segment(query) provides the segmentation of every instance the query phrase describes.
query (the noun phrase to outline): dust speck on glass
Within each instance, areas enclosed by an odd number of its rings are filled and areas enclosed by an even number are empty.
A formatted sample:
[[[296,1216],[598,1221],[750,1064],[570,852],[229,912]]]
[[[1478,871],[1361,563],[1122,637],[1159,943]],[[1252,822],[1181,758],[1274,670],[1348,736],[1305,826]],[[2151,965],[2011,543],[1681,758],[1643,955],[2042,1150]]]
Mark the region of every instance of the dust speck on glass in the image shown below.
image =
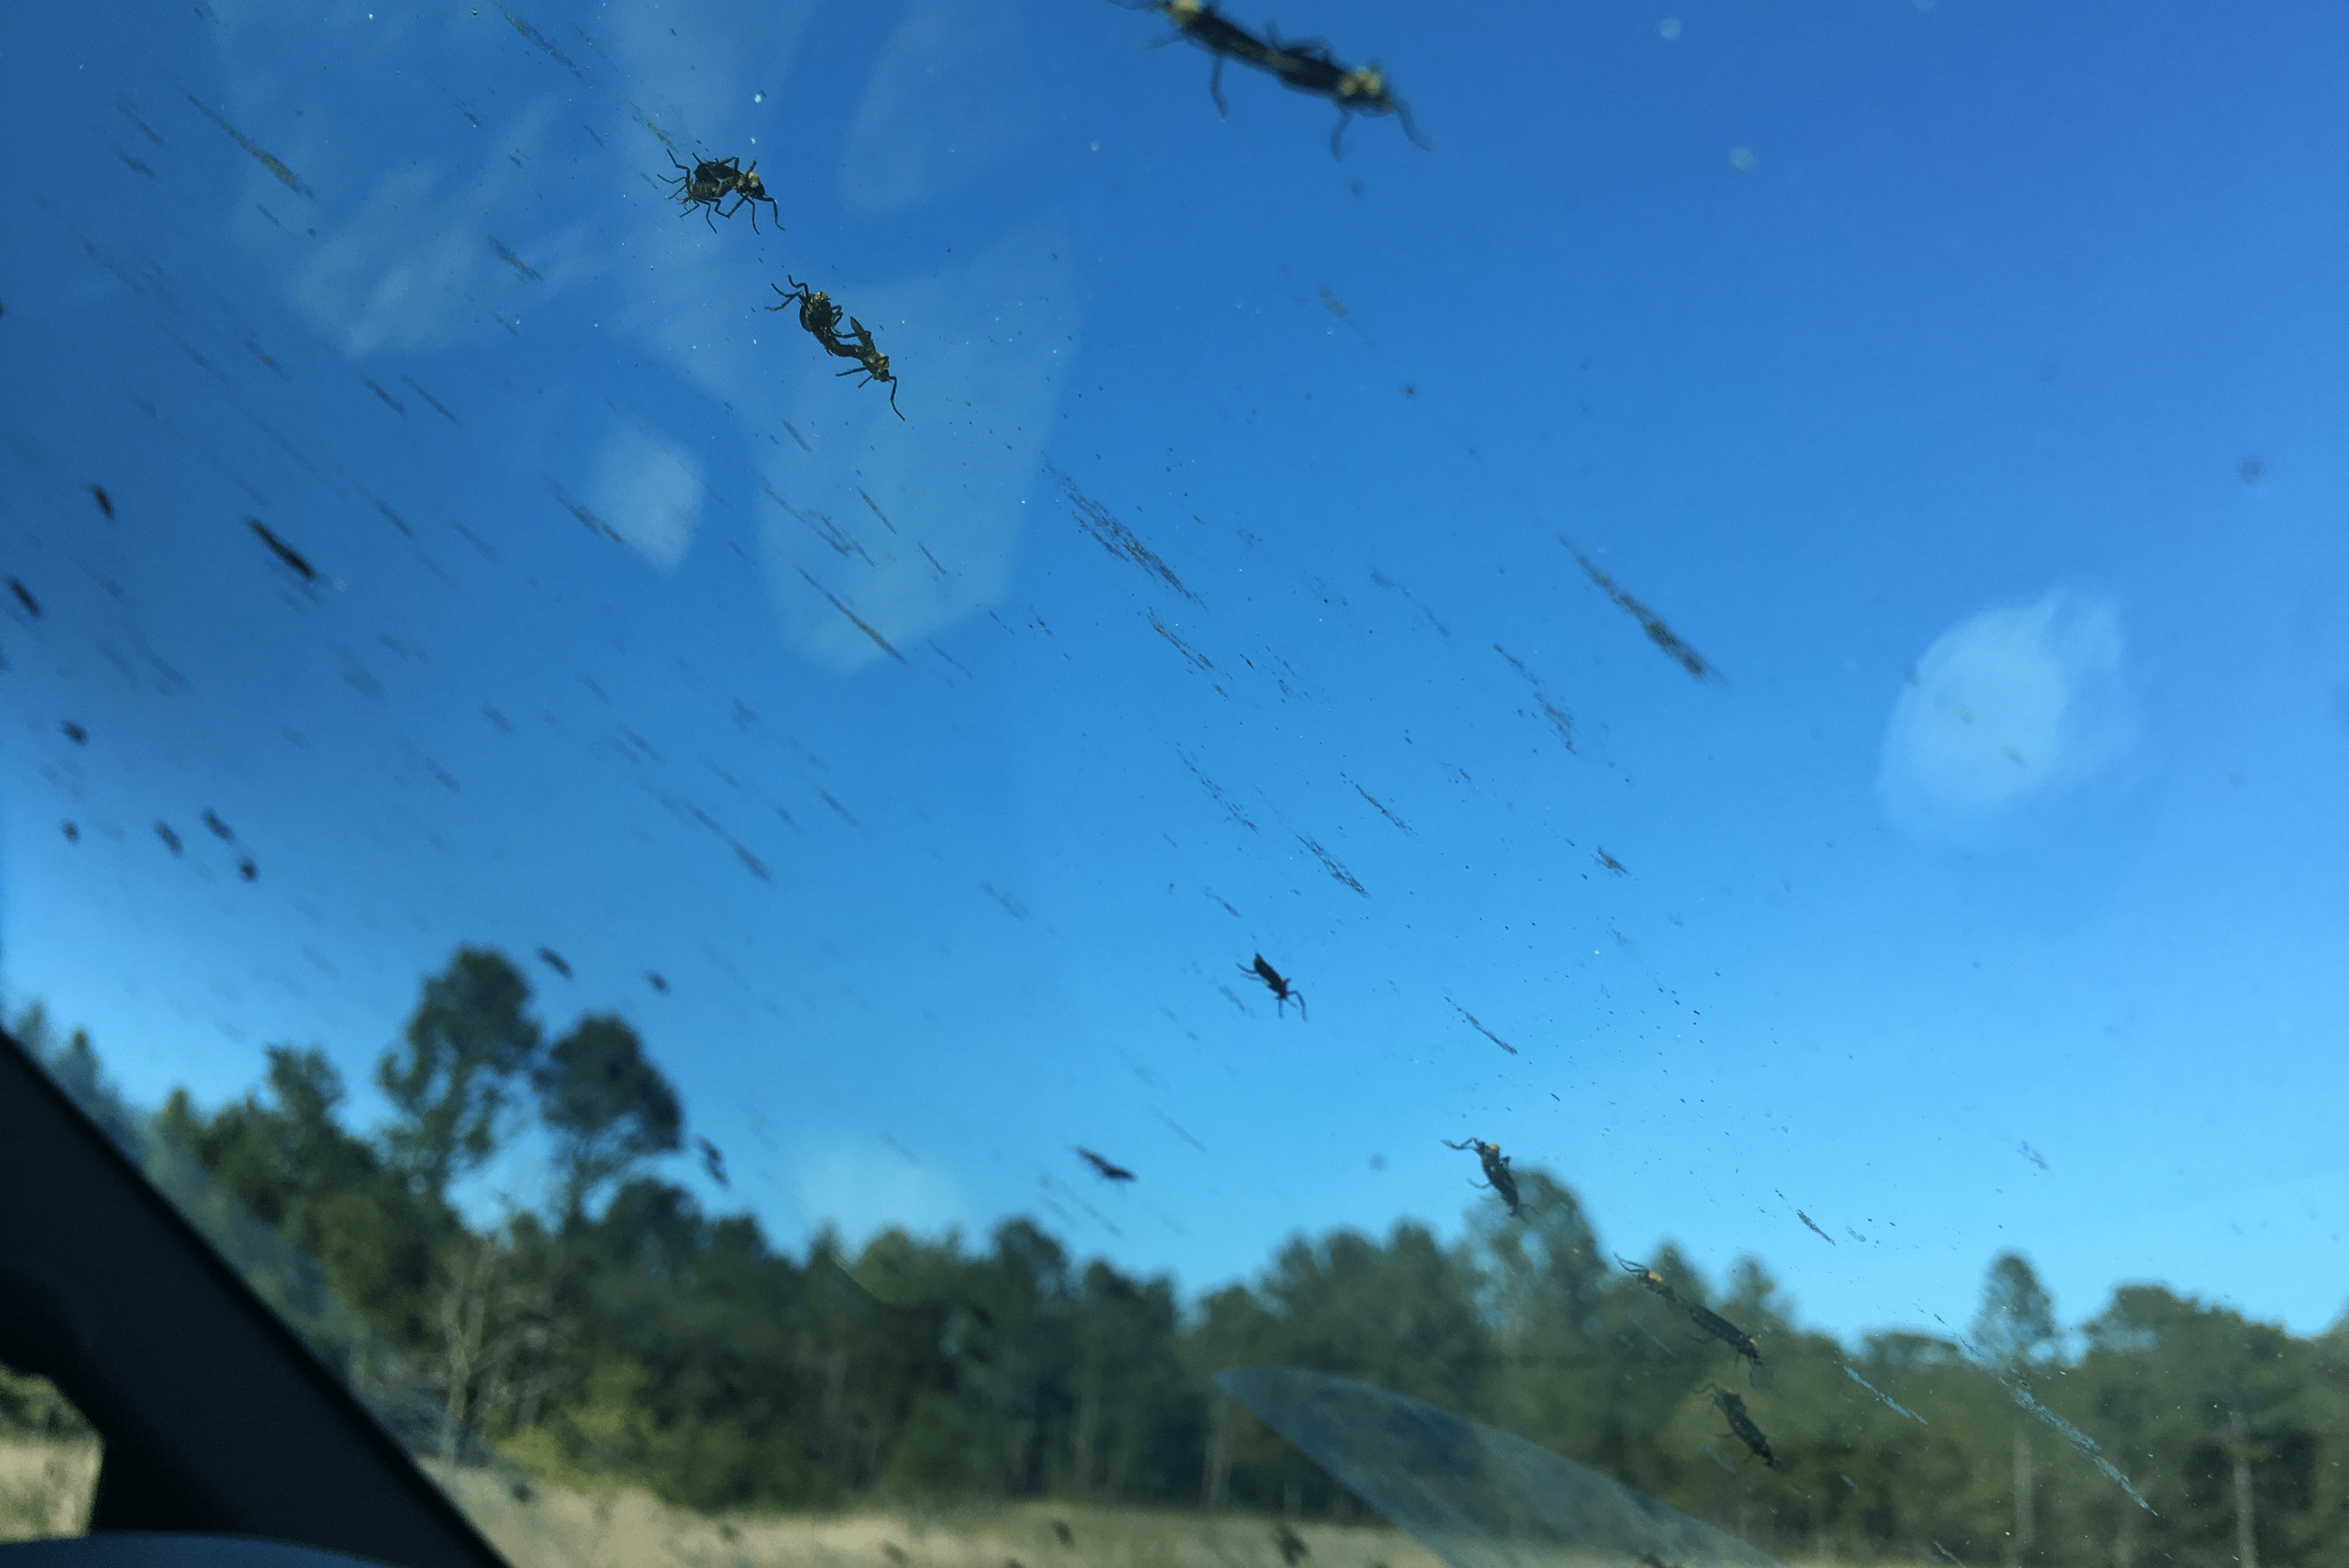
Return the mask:
[[[518,1565],[1484,1567],[1507,1562],[2299,1565],[2348,1551],[2349,868],[2349,172],[2339,8],[1827,1],[1803,7],[788,0],[126,7],[24,7],[0,43],[9,146],[0,269],[0,949],[8,1026],[316,1344]],[[78,1529],[94,1440],[50,1387],[0,1380],[0,1534]]]

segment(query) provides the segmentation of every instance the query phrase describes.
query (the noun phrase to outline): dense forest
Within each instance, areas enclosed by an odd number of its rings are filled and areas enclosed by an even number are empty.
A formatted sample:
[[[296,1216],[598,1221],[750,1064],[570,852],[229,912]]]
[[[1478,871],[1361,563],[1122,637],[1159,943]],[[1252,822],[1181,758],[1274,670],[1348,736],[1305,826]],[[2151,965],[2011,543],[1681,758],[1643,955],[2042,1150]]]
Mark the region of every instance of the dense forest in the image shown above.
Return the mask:
[[[686,1144],[683,1106],[626,1021],[589,1015],[550,1040],[518,968],[497,951],[466,948],[426,984],[413,1015],[373,1073],[393,1114],[373,1130],[348,1125],[345,1085],[320,1051],[271,1047],[262,1088],[207,1112],[181,1091],[152,1115],[132,1109],[106,1084],[92,1043],[28,1009],[14,1031],[416,1449],[572,1481],[632,1481],[696,1508],[832,1507],[853,1501],[1038,1496],[1348,1518],[1359,1506],[1205,1380],[1222,1367],[1272,1362],[1348,1374],[1514,1431],[1784,1554],[1997,1562],[2298,1563],[2349,1556],[2349,1323],[2307,1340],[2148,1284],[2121,1286],[2099,1313],[2065,1332],[2025,1258],[1995,1259],[1967,1334],[1878,1333],[1851,1346],[1804,1329],[1760,1262],[1742,1259],[1718,1289],[1669,1248],[1643,1261],[1674,1287],[1681,1310],[1602,1254],[1575,1194],[1538,1170],[1520,1169],[1523,1218],[1487,1203],[1452,1247],[1419,1225],[1291,1240],[1252,1281],[1184,1302],[1171,1283],[1080,1260],[1029,1219],[1003,1223],[981,1246],[886,1230],[852,1255],[827,1235],[798,1257],[770,1244],[752,1218],[708,1215],[656,1168]],[[450,1195],[529,1119],[551,1144],[557,1177],[545,1209],[471,1224]],[[1699,1308],[1760,1337],[1760,1374],[1691,1332]],[[1759,1462],[1714,1403],[1715,1385],[1738,1388],[1778,1463]]]

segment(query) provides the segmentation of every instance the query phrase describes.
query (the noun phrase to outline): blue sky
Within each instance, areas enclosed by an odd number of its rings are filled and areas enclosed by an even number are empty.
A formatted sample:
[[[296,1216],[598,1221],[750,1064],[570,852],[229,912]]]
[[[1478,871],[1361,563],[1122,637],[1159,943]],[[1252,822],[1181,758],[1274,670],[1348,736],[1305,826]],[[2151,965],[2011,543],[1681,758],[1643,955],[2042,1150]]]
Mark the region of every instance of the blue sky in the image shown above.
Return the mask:
[[[534,970],[550,1022],[607,1007],[634,1018],[736,1175],[714,1206],[752,1206],[779,1238],[1038,1215],[1077,1247],[1203,1288],[1252,1271],[1292,1231],[1462,1220],[1473,1135],[1574,1184],[1615,1250],[1675,1239],[1717,1278],[1740,1252],[1763,1257],[1808,1320],[1840,1330],[1965,1318],[1997,1250],[2027,1250],[2075,1318],[2123,1280],[2157,1279],[2310,1331],[2340,1313],[2349,634],[2343,631],[2345,164],[2335,85],[2348,20],[2313,6],[1599,6],[1466,17],[1375,4],[1277,19],[1386,64],[1436,149],[1360,121],[1332,160],[1328,109],[1235,68],[1218,120],[1202,55],[1115,6],[288,6],[208,1],[132,28],[102,9],[28,17],[2,53],[13,222],[0,250],[0,563],[42,606],[0,602],[5,989],[87,1027],[135,1095],[241,1093],[270,1040],[321,1044],[356,1082],[459,942],[561,951],[576,978]],[[904,421],[767,306],[788,276],[832,293],[894,357]],[[679,215],[661,140],[758,161],[786,231]],[[1692,681],[1575,564],[1579,550],[1720,670]],[[1237,971],[1258,951],[1298,981],[1312,1014],[1280,1017]],[[1079,1143],[1141,1173],[1130,1190],[1091,1184]],[[257,542],[257,517],[316,565],[306,584]]]

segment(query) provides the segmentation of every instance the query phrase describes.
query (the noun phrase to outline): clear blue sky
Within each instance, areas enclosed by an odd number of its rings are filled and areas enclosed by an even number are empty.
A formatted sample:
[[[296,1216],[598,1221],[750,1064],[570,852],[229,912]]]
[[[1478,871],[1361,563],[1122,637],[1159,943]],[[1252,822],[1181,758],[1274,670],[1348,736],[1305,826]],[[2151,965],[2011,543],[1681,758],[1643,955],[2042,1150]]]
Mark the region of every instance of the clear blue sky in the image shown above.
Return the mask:
[[[2347,17],[2322,6],[1865,4],[1284,8],[1278,23],[1386,65],[1435,150],[1369,119],[1330,157],[1330,110],[1235,67],[1218,119],[1204,55],[1111,4],[331,6],[201,0],[174,13],[45,7],[15,18],[0,58],[7,224],[0,257],[0,564],[42,607],[0,599],[5,991],[88,1027],[133,1095],[242,1093],[267,1041],[321,1044],[356,1082],[458,943],[559,951],[576,978],[532,966],[549,1021],[613,1007],[634,1018],[736,1175],[716,1207],[751,1206],[780,1240],[1037,1215],[1077,1247],[1201,1289],[1252,1272],[1294,1230],[1462,1221],[1474,1135],[1575,1185],[1614,1250],[1675,1238],[1717,1279],[1740,1252],[1764,1258],[1807,1321],[1841,1330],[1966,1317],[1995,1251],[2027,1250],[2075,1320],[2122,1280],[2154,1279],[2312,1331],[2343,1310],[2349,851],[2349,451]],[[758,162],[786,232],[678,213],[661,139]],[[830,292],[893,356],[903,421],[771,306],[787,276]],[[1694,681],[1582,572],[1571,544],[1719,668]],[[1306,992],[1308,1023],[1236,973],[1259,950]],[[1129,1190],[1092,1182],[1079,1143],[1139,1171]],[[260,544],[257,517],[317,569],[306,584]]]

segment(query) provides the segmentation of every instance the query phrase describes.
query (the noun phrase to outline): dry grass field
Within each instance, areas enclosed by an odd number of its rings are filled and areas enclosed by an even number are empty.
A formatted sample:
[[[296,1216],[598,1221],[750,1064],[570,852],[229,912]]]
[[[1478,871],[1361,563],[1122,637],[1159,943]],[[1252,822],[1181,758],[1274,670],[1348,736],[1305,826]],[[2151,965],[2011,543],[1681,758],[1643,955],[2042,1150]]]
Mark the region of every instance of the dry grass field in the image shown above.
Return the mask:
[[[1297,1562],[1285,1562],[1275,1525],[1261,1518],[1052,1503],[998,1504],[930,1509],[865,1510],[818,1515],[705,1515],[667,1506],[639,1488],[624,1487],[591,1492],[536,1481],[527,1500],[515,1498],[496,1473],[426,1462],[425,1468],[459,1503],[515,1568],[1442,1568],[1438,1559],[1408,1537],[1382,1526],[1300,1522],[1294,1527]],[[100,1454],[97,1444],[0,1440],[0,1541],[79,1533],[85,1524]],[[1562,1553],[1505,1554],[1557,1568],[1631,1568],[1627,1563],[1588,1564]]]
[[[1272,1525],[1260,1518],[1039,1503],[920,1511],[863,1511],[818,1516],[706,1516],[667,1507],[640,1490],[624,1488],[596,1496],[539,1484],[528,1502],[517,1501],[485,1472],[431,1469],[516,1568],[1286,1568]],[[1295,1528],[1308,1552],[1296,1568],[1441,1568],[1437,1560],[1408,1537],[1387,1529],[1306,1522]]]

